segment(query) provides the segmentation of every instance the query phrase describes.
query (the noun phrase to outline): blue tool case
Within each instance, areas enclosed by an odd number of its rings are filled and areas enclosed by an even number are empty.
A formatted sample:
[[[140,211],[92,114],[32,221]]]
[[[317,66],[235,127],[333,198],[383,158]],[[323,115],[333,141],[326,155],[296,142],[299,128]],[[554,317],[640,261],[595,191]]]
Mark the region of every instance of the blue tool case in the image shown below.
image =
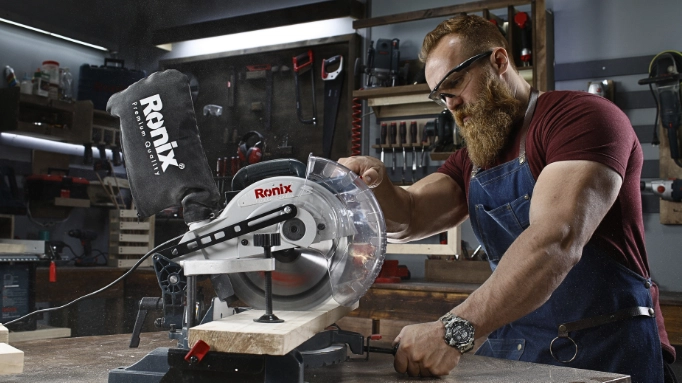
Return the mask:
[[[130,85],[143,78],[146,77],[146,72],[142,70],[125,69],[124,64],[124,60],[116,59],[105,59],[104,65],[100,66],[85,64],[80,66],[78,86],[78,100],[92,100],[95,109],[106,110],[106,105],[111,95],[125,89]]]

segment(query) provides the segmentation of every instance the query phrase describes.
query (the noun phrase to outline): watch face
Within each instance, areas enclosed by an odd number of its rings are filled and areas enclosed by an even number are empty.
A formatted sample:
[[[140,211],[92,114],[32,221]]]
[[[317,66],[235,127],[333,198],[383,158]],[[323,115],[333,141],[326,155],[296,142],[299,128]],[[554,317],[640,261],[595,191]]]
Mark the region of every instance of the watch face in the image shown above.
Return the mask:
[[[468,343],[469,339],[473,337],[473,335],[469,327],[465,325],[457,325],[452,330],[452,338],[455,342],[460,343]]]

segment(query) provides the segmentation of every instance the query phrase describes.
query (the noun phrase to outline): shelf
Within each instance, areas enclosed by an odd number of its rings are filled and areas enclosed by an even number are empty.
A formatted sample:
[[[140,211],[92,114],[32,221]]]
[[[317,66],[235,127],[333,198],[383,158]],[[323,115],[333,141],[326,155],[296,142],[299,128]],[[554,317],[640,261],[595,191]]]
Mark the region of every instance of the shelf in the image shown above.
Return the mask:
[[[432,101],[428,98],[429,89],[427,84],[418,84],[414,85],[410,85],[362,90],[353,91],[353,98],[367,99],[368,106],[372,108],[378,118],[393,118],[406,116],[435,115],[439,113],[444,109]]]
[[[423,83],[422,84],[408,85],[392,87],[385,87],[357,90],[353,92],[353,98],[366,99],[367,105],[373,109],[377,118],[396,118],[408,116],[435,115],[442,112],[443,108],[429,99],[428,96],[430,89],[427,84]],[[520,74],[529,84],[533,83],[533,67],[520,67],[518,69]]]
[[[463,13],[476,12],[482,9],[490,9],[505,8],[509,6],[516,6],[520,5],[531,4],[534,0],[485,0],[462,4],[442,7],[383,16],[371,18],[354,20],[353,24],[353,28],[358,29],[392,24],[434,18],[440,18],[454,16]]]

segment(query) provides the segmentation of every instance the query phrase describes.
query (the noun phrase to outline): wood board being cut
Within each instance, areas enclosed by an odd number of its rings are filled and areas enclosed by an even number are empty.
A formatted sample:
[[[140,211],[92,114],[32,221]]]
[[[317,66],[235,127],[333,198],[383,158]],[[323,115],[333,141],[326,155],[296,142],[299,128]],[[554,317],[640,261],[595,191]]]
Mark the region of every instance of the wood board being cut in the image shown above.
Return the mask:
[[[281,323],[258,323],[253,320],[264,314],[264,310],[250,310],[194,327],[189,329],[189,343],[192,347],[198,340],[202,340],[210,346],[210,350],[231,353],[278,355],[285,355],[299,345],[349,313],[358,307],[358,302],[351,307],[341,306],[331,300],[317,308],[306,311],[274,311],[275,315],[285,321]]]

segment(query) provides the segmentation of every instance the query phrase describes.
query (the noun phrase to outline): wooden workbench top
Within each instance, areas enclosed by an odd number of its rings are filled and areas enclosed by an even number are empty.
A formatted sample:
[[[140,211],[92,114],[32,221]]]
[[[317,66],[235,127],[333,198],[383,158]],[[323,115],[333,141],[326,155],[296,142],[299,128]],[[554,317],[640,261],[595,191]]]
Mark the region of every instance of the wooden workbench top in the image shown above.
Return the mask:
[[[157,347],[174,347],[175,341],[168,340],[167,332],[142,333],[139,349],[128,349],[129,335],[116,335],[19,342],[12,345],[25,353],[25,365],[23,374],[0,377],[0,381],[10,383],[39,382],[62,383],[89,383],[108,382],[108,370],[132,364]],[[408,378],[395,372],[393,368],[393,359],[391,355],[372,354],[369,361],[356,356],[351,360],[337,365],[307,370],[305,376],[306,383],[376,383],[413,381],[446,383],[450,382],[483,383],[512,382],[630,382],[629,378],[623,375],[495,359],[465,354],[460,365],[449,376],[437,379]]]

